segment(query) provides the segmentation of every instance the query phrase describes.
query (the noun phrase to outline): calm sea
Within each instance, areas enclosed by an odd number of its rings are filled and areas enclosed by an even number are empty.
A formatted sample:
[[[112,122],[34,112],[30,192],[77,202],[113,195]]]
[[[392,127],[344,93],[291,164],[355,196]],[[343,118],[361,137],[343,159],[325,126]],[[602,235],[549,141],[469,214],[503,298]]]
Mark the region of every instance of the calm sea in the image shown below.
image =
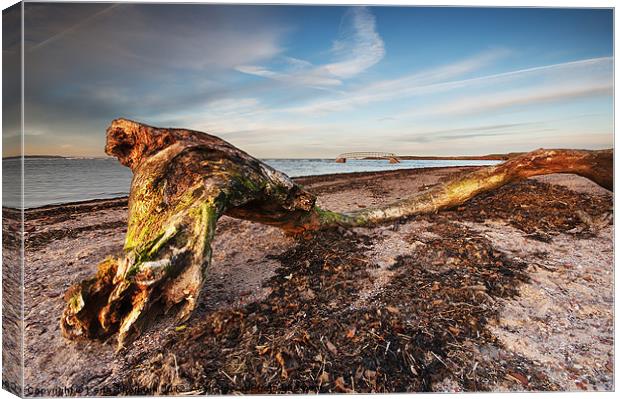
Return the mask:
[[[128,195],[132,175],[129,169],[120,165],[115,158],[84,159],[80,158],[26,158],[24,162],[25,185],[24,190],[24,207],[29,208],[93,199],[112,198]],[[459,161],[437,160],[404,160],[398,164],[391,164],[385,160],[348,160],[345,164],[336,163],[332,160],[322,159],[266,159],[266,163],[292,177],[341,173],[434,167],[477,165],[488,165],[497,163],[497,161]],[[19,169],[20,159],[6,159],[2,161],[3,177],[3,206],[19,208],[19,186],[20,176]]]

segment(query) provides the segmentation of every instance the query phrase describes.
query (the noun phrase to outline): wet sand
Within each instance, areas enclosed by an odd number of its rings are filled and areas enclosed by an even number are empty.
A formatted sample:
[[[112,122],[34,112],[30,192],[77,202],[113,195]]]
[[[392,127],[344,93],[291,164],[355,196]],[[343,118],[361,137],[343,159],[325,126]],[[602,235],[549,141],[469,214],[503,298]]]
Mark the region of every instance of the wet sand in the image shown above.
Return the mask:
[[[220,220],[213,248],[213,262],[200,304],[194,316],[182,327],[155,325],[128,348],[115,354],[113,339],[105,342],[69,342],[60,336],[58,320],[64,306],[63,294],[72,284],[93,274],[99,261],[122,250],[127,212],[125,199],[103,200],[26,211],[25,376],[27,394],[54,394],[58,388],[77,387],[82,395],[134,393],[345,392],[503,390],[613,390],[613,234],[611,193],[582,178],[568,175],[553,175],[514,184],[454,210],[370,228],[329,231],[304,240],[287,237],[279,229],[224,217]],[[318,195],[319,206],[341,212],[384,204],[413,194],[470,168],[439,168],[301,178],[296,180]],[[332,257],[333,268],[313,269],[313,263]],[[332,315],[315,315],[316,309],[333,309]],[[274,304],[287,302],[292,305],[281,310]],[[419,297],[431,308],[422,312]],[[488,276],[488,265],[501,265]],[[298,341],[295,334],[309,338]],[[261,354],[262,344],[270,348]]]

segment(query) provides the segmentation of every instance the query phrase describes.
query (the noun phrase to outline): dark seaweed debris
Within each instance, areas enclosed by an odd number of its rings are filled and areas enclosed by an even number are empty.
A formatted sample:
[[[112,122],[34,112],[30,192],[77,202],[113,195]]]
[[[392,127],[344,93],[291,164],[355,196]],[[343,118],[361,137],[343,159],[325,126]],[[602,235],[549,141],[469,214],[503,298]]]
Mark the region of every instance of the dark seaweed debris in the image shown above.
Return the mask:
[[[342,235],[338,230],[320,232],[278,257],[283,266],[268,284],[274,291],[263,301],[243,308],[217,311],[178,334],[166,346],[168,357],[159,357],[141,366],[142,370],[128,382],[163,394],[184,385],[188,391],[213,393],[360,392],[427,392],[447,377],[463,390],[485,390],[510,375],[523,361],[514,357],[497,361],[482,352],[496,351],[499,344],[485,328],[497,315],[496,298],[514,296],[517,284],[526,280],[524,264],[512,261],[494,250],[489,242],[463,227],[451,223],[433,226],[443,238],[431,241],[409,255],[399,258],[393,269],[398,273],[394,281],[375,297],[356,306],[360,291],[368,284],[373,266],[362,256],[369,238],[353,234]],[[522,389],[553,390],[542,371],[534,372],[535,366],[526,363],[523,383],[511,381]],[[161,372],[172,367],[176,372]]]
[[[549,243],[551,236],[561,233],[572,234],[580,238],[590,238],[595,236],[595,225],[602,219],[610,219],[613,208],[613,203],[610,196],[591,195],[583,193],[578,193],[561,186],[529,180],[522,182],[504,186],[492,192],[483,194],[473,199],[456,210],[460,219],[478,222],[483,222],[489,219],[500,219],[506,221],[512,226],[526,233],[531,238]],[[446,213],[446,218],[455,217],[454,213]]]
[[[536,239],[544,240],[561,233],[583,236],[594,235],[597,223],[604,224],[613,207],[608,198],[576,193],[565,188],[532,181],[507,186],[477,198],[454,210],[416,217],[426,220],[435,238],[404,237],[413,243],[411,252],[398,258],[390,269],[394,276],[389,284],[369,298],[363,299],[362,294],[373,282],[375,265],[364,255],[373,239],[347,230],[333,230],[318,232],[277,257],[282,266],[266,285],[273,291],[266,299],[238,309],[217,310],[195,320],[158,347],[159,356],[146,355],[128,359],[125,383],[155,393],[185,392],[200,393],[413,392],[437,390],[483,391],[502,387],[513,390],[557,390],[540,367],[503,347],[488,328],[496,323],[502,299],[517,295],[519,285],[527,281],[527,265],[496,250],[489,241],[459,222],[497,220],[507,223]]]

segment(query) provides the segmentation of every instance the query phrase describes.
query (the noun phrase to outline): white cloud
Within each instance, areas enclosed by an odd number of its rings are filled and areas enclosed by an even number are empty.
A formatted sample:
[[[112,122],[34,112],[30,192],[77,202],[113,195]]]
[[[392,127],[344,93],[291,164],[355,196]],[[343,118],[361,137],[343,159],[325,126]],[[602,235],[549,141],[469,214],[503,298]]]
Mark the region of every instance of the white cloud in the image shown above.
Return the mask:
[[[292,112],[309,113],[329,112],[340,111],[376,102],[393,100],[405,97],[424,93],[430,90],[446,90],[452,88],[446,85],[446,80],[464,75],[478,70],[506,54],[507,50],[492,50],[476,56],[447,65],[411,74],[398,78],[384,80],[362,86],[358,88],[341,93],[333,97],[324,98],[307,104],[288,109]],[[453,87],[457,82],[451,82]]]
[[[115,4],[100,10],[93,8],[91,15],[78,14],[79,9],[51,4],[42,4],[28,9],[29,26],[36,26],[34,32],[29,32],[26,38],[28,55],[33,60],[28,64],[35,64],[42,59],[62,66],[69,61],[83,65],[104,65],[109,68],[122,71],[135,65],[161,73],[161,69],[182,69],[197,71],[213,68],[220,69],[229,69],[241,64],[260,62],[274,57],[282,51],[279,42],[286,29],[265,24],[259,16],[227,12],[213,13],[210,8],[197,5],[188,5],[181,9],[173,9],[163,5],[153,5],[147,8],[136,4]],[[54,24],[55,19],[70,27],[60,30]],[[44,70],[64,70],[42,63]],[[242,25],[238,24],[238,18],[245,18]],[[82,74],[84,69],[96,68],[80,68]]]
[[[567,81],[565,85],[511,91],[488,95],[488,94],[464,98],[448,103],[444,103],[427,108],[418,108],[408,116],[418,116],[457,115],[481,113],[519,106],[532,105],[600,95],[613,95],[613,86],[611,82],[594,83],[592,82],[571,84]]]
[[[583,96],[600,94],[612,86],[611,69],[613,58],[605,57],[530,68],[458,80],[453,79],[476,71],[506,54],[506,50],[494,50],[455,63],[393,79],[384,80],[342,93],[288,109],[288,112],[310,114],[336,112],[365,106],[369,104],[419,96],[429,97],[434,94],[456,92],[463,89],[474,90],[488,90],[492,92],[472,99],[471,93],[455,102],[467,104],[461,107],[474,109],[483,103],[490,107],[491,103],[485,99],[505,90],[509,85],[521,82],[526,88],[524,93],[513,93],[511,98],[504,100],[506,107],[512,102],[545,101],[551,101],[578,96]],[[389,115],[395,117],[417,115],[426,112],[435,112],[430,109],[416,107],[402,114]],[[497,94],[497,107],[501,106],[501,96]],[[541,92],[541,87],[545,87],[546,92]]]
[[[614,58],[603,57],[512,71],[465,80],[448,82],[428,87],[427,93],[447,89],[457,91],[445,101],[426,106],[412,108],[398,116],[415,118],[419,116],[434,117],[441,115],[463,115],[496,111],[507,108],[563,101],[580,98],[607,95],[611,95],[613,91],[612,67]],[[467,89],[467,92],[459,92],[460,89]]]
[[[246,112],[255,112],[259,108],[260,104],[259,100],[255,98],[224,98],[219,100],[214,101],[208,104],[207,111],[212,113],[229,114],[238,114]]]
[[[323,65],[314,65],[308,61],[290,57],[281,57],[284,64],[282,71],[275,71],[262,66],[250,65],[239,65],[235,69],[240,72],[297,85],[319,88],[331,87],[341,85],[343,79],[348,79],[356,76],[378,63],[385,55],[384,43],[376,29],[375,19],[371,12],[365,7],[354,7],[346,13],[343,24],[344,28],[339,37],[333,44],[331,52],[336,61]]]
[[[334,75],[343,78],[350,78],[359,74],[379,62],[385,55],[384,43],[376,30],[375,18],[366,7],[356,7],[349,10],[345,18],[350,19],[349,23],[344,25],[350,32],[343,33],[341,38],[334,43],[332,50],[339,60],[339,61],[323,66],[325,70]]]
[[[275,72],[263,67],[257,66],[237,66],[236,70],[243,73],[272,79],[290,84],[320,88],[335,86],[342,84],[341,80],[330,76],[322,72],[316,68],[308,68],[297,71],[288,71],[284,73]]]

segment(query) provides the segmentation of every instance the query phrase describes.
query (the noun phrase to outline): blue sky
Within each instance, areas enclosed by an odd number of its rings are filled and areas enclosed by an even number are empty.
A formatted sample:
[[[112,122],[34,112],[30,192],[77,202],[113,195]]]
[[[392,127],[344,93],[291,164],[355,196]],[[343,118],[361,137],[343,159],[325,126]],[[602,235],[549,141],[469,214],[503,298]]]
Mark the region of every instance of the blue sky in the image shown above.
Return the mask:
[[[453,155],[524,151],[542,147],[605,148],[613,145],[613,17],[612,10],[499,8],[345,7],[104,4],[26,4],[26,153],[103,156],[104,132],[111,119],[122,116],[155,125],[193,128],[220,136],[257,157],[333,157],[345,151],[386,151],[406,155]]]

